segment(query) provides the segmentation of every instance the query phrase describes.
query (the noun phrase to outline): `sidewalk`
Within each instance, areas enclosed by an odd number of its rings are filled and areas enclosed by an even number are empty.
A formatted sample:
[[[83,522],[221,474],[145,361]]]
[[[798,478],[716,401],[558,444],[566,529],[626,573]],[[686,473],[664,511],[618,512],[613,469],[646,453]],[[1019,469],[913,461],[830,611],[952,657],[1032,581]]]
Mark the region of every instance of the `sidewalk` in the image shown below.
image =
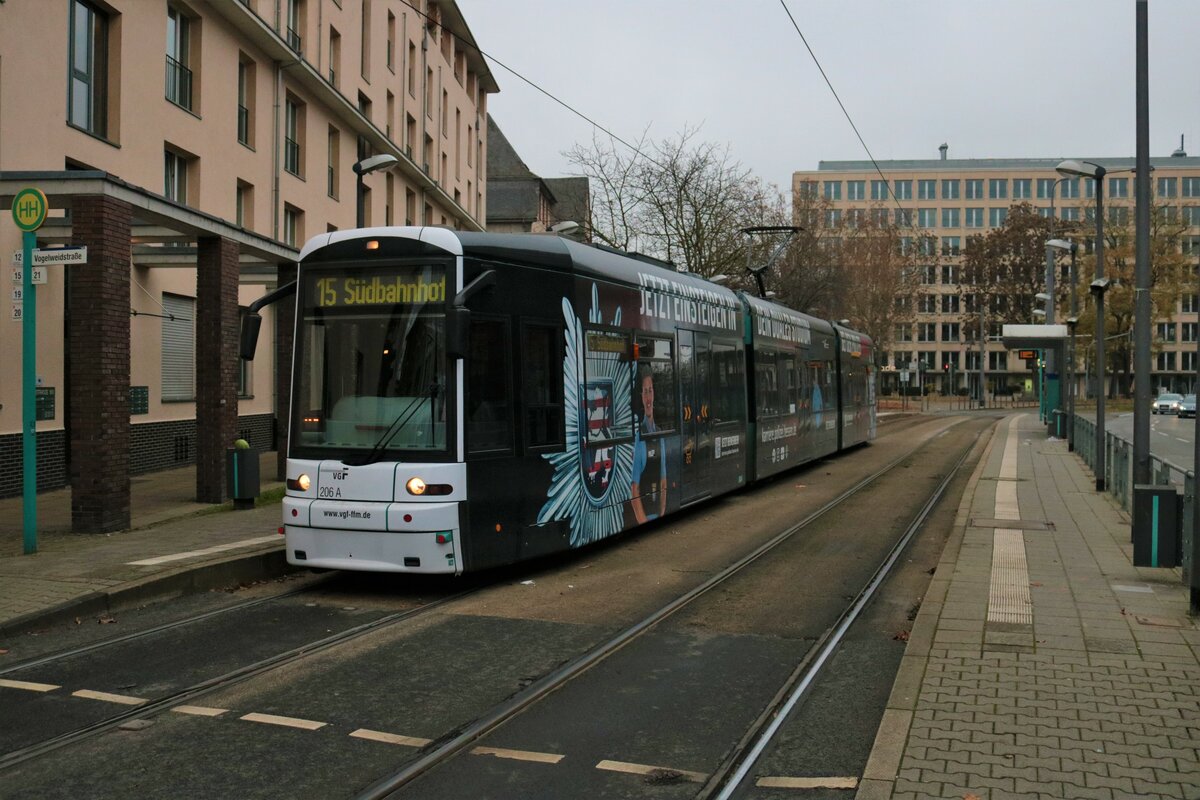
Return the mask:
[[[69,488],[38,495],[38,548],[35,554],[23,555],[23,509],[21,497],[0,499],[0,635],[76,616],[101,614],[114,606],[276,574],[284,569],[279,504],[272,502],[248,511],[232,511],[230,503],[220,506],[195,502],[195,470],[194,466],[133,477],[131,489],[131,530],[106,534],[71,533],[71,492]],[[282,483],[266,477],[276,475],[275,453],[261,453],[262,492],[282,488]]]
[[[1200,798],[1200,630],[1188,614],[1188,594],[1177,570],[1132,567],[1129,518],[1107,494],[1097,494],[1090,474],[1063,441],[1048,440],[1034,413],[1013,415],[1001,423],[963,496],[955,526],[913,628],[857,797],[861,800],[881,798]]]

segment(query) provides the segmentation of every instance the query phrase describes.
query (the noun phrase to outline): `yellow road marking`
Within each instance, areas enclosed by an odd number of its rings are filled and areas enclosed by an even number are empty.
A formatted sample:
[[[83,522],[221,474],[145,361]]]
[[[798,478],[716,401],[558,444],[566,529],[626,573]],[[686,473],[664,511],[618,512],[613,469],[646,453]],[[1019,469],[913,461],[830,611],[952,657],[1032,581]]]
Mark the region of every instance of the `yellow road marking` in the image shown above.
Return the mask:
[[[427,745],[433,740],[394,734],[366,729],[357,729],[349,734],[349,736],[367,740],[419,748]]]
[[[148,702],[147,699],[90,690],[80,690],[73,693],[72,696],[126,705],[139,705]]]
[[[565,757],[564,755],[498,748],[484,747],[475,747],[470,753],[477,755],[491,755],[499,758],[544,763],[557,764]]]
[[[676,774],[692,782],[703,783],[708,779],[708,775],[702,773],[656,766],[636,764],[609,760],[603,760],[596,765],[597,769],[640,775],[649,775],[653,773],[667,773]]]
[[[55,685],[4,679],[0,679],[0,687],[25,690],[39,692],[48,692],[62,687]]]
[[[856,789],[859,782],[857,777],[812,777],[808,778],[790,777],[763,777],[756,780],[756,786],[766,788],[803,789]]]
[[[208,717],[216,717],[227,713],[228,709],[187,705],[181,705],[170,709],[176,713]]]
[[[316,730],[327,725],[327,723],[288,717],[267,714],[252,713],[239,717],[242,720],[307,730]]]

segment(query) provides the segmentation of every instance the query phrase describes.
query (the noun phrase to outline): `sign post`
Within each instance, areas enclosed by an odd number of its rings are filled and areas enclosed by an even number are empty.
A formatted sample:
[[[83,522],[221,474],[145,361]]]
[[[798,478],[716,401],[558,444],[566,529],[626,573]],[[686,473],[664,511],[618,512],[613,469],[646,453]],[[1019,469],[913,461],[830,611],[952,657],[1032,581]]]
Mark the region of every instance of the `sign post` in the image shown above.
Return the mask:
[[[25,555],[37,552],[37,525],[36,502],[37,475],[36,464],[36,288],[32,276],[33,252],[37,245],[36,231],[45,221],[48,205],[45,194],[36,188],[25,188],[17,193],[12,203],[12,216],[22,235],[23,282],[22,291],[22,420],[23,442],[23,547]]]

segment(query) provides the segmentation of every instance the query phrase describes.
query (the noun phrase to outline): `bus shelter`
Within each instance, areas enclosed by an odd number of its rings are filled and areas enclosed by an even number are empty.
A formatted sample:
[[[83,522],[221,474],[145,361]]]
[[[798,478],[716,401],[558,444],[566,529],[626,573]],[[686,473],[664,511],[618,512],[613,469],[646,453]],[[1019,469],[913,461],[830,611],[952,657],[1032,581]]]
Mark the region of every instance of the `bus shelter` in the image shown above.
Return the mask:
[[[1065,435],[1066,427],[1060,371],[1066,366],[1065,347],[1069,334],[1068,326],[1064,324],[1007,324],[1002,327],[1002,342],[1007,350],[1041,350],[1044,364],[1042,397],[1043,421],[1047,423],[1047,435],[1061,437]]]

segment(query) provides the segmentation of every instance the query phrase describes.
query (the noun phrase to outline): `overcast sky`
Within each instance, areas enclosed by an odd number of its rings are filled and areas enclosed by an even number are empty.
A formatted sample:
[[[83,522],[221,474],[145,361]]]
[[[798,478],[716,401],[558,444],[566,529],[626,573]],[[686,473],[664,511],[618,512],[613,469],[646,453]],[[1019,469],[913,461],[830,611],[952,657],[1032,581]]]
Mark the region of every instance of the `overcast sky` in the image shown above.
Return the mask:
[[[1135,0],[785,0],[793,16],[876,159],[938,158],[938,145],[948,142],[950,157],[1132,157],[1135,153]],[[636,140],[646,128],[653,139],[671,138],[687,126],[700,126],[703,140],[729,145],[735,158],[765,180],[787,188],[794,170],[816,169],[819,161],[868,158],[779,0],[457,0],[480,48],[556,97],[627,140]],[[1149,0],[1150,155],[1169,156],[1184,133],[1189,155],[1200,155],[1200,0]],[[546,178],[570,174],[571,166],[562,153],[578,142],[591,142],[592,127],[495,63],[491,67],[502,91],[490,97],[490,112],[529,168]]]

